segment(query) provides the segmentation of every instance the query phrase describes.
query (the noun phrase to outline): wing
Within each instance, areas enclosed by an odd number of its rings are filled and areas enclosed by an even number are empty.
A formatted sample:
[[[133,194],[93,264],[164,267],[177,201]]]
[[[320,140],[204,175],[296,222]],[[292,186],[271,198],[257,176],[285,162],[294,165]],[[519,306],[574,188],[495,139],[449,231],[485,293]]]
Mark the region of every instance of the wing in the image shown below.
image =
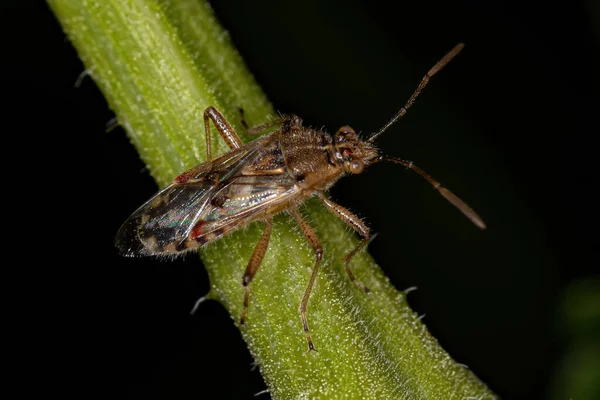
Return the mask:
[[[121,254],[127,256],[145,256],[162,253],[164,248],[184,237],[185,233],[189,227],[193,225],[196,218],[196,214],[204,209],[212,191],[212,185],[207,183],[187,185],[172,184],[159,192],[139,208],[127,219],[118,232],[115,241],[116,246]]]
[[[255,175],[254,173],[245,175],[245,170],[217,192],[205,209],[201,217],[191,231],[187,245],[192,248],[208,243],[239,227],[286,209],[291,200],[298,196],[300,189],[286,171],[280,170],[268,170],[266,175]]]
[[[143,256],[163,254],[174,254],[196,248],[217,238],[232,230],[276,209],[278,204],[294,195],[297,190],[295,183],[287,174],[277,139],[266,137],[253,142],[239,149],[234,150],[212,161],[200,165],[185,172],[175,179],[173,183],[159,192],[134,212],[119,230],[115,242],[121,254],[128,256]]]

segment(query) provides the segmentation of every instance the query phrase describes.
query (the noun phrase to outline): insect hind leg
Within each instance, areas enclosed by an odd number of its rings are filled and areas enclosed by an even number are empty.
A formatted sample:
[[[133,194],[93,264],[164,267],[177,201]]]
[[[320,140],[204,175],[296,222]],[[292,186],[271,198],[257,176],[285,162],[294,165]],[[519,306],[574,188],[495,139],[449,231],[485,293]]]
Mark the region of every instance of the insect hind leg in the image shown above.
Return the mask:
[[[210,120],[212,120],[219,133],[228,146],[232,150],[242,147],[243,144],[229,123],[221,113],[214,107],[210,105],[204,112],[204,120],[206,140],[207,161],[212,161],[211,135],[210,128]]]
[[[240,325],[245,325],[245,320],[248,308],[250,295],[250,289],[249,285],[260,266],[267,250],[272,230],[272,218],[265,220],[265,228],[262,235],[257,244],[249,261],[242,279],[242,283],[245,289],[243,308],[240,320]]]
[[[303,219],[298,211],[294,209],[289,212],[291,213],[297,221],[302,232],[309,244],[315,252],[316,258],[314,266],[306,289],[300,305],[300,310],[302,322],[308,345],[308,352],[312,351],[316,351],[310,333],[306,316],[308,301],[313,288],[323,255],[323,249],[316,234],[307,222]]]
[[[370,237],[370,233],[368,227],[356,216],[348,210],[330,200],[320,192],[317,193],[319,197],[328,210],[353,229],[362,237],[362,241],[354,249],[344,256],[343,261],[345,271],[353,284],[366,293],[370,293],[370,289],[362,283],[356,280],[354,275],[348,265],[354,256],[364,248],[369,243]]]

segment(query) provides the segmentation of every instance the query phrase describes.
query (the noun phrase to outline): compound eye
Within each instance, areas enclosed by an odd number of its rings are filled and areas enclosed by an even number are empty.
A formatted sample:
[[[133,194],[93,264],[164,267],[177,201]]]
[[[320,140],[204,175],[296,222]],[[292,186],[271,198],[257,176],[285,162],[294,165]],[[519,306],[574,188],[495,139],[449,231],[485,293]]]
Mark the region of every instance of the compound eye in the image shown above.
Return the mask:
[[[359,174],[363,172],[364,170],[364,164],[361,160],[357,159],[356,160],[352,160],[350,163],[350,171],[354,174]]]

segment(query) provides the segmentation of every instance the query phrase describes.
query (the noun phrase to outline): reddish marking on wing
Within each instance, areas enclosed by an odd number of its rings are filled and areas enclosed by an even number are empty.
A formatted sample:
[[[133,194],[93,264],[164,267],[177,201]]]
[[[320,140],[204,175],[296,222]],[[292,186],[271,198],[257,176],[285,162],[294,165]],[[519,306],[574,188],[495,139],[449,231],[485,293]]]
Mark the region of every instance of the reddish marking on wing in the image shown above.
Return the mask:
[[[189,171],[184,172],[175,178],[174,181],[176,183],[182,184],[187,182],[194,174],[191,170],[187,170]]]
[[[191,238],[194,239],[202,235],[207,232],[203,232],[203,228],[207,221],[201,220],[199,221],[198,221],[192,230],[191,234]]]

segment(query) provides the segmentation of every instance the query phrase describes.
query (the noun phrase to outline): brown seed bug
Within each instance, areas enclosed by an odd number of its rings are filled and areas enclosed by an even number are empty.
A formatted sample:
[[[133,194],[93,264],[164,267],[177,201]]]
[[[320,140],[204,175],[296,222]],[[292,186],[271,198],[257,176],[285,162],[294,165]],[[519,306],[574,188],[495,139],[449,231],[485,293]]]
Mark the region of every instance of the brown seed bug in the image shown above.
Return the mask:
[[[349,267],[351,259],[368,244],[370,237],[369,229],[363,222],[348,210],[330,200],[324,193],[343,176],[362,173],[365,168],[384,160],[400,164],[424,177],[444,197],[461,211],[479,228],[485,229],[485,223],[470,207],[411,162],[381,155],[374,144],[375,139],[406,113],[429,80],[463,49],[462,43],[456,46],[427,73],[405,105],[380,130],[363,141],[350,126],[342,126],[335,135],[303,126],[300,117],[289,115],[250,129],[249,134],[256,134],[274,128],[272,132],[244,145],[222,114],[212,106],[204,111],[207,157],[208,161],[177,176],[171,184],[160,191],[131,215],[119,230],[116,239],[117,249],[126,256],[175,255],[202,246],[254,221],[263,221],[265,228],[243,274],[242,281],[245,291],[241,321],[243,325],[248,309],[250,290],[249,285],[259,268],[268,247],[274,215],[285,211],[296,219],[302,233],[315,253],[316,260],[300,305],[301,320],[308,344],[309,351],[314,350],[306,316],[307,305],[323,255],[323,249],[316,234],[298,211],[298,207],[310,197],[317,196],[328,210],[362,236],[362,241],[343,258],[344,269],[353,284],[366,293],[370,290],[355,278]],[[210,120],[231,150],[213,159],[211,152]]]

